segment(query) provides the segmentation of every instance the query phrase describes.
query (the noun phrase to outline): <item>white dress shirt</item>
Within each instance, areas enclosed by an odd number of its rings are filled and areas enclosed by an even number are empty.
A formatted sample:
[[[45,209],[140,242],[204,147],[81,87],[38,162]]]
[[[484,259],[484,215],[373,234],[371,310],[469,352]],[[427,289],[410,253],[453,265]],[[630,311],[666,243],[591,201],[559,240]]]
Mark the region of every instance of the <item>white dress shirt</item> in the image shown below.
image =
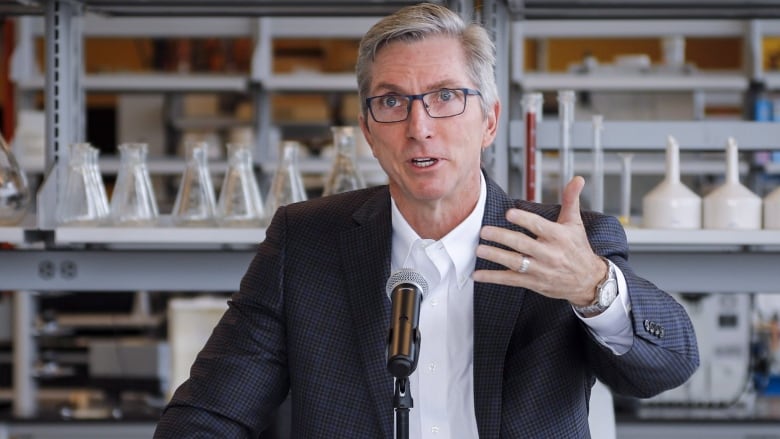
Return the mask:
[[[410,389],[414,404],[409,417],[409,435],[410,439],[437,438],[478,438],[474,406],[473,375],[473,306],[474,282],[471,278],[476,262],[476,253],[486,199],[486,183],[482,175],[479,201],[469,216],[441,240],[421,239],[402,216],[393,199],[392,204],[392,225],[393,231],[391,265],[392,272],[404,268],[414,269],[428,281],[429,289],[422,301],[419,326],[421,337],[419,358],[416,371],[410,376]],[[583,318],[575,310],[571,311],[585,322],[596,337],[618,355],[626,352],[631,348],[632,338],[627,287],[621,271],[617,269],[619,297],[608,310],[595,317]]]

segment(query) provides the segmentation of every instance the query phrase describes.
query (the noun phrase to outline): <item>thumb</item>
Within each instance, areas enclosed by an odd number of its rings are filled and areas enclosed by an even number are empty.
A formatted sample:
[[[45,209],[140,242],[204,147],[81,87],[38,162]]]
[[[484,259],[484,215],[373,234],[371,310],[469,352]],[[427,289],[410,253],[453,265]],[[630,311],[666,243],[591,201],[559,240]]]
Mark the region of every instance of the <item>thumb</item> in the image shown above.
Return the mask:
[[[585,183],[584,179],[580,176],[575,176],[569,181],[564,189],[562,196],[561,210],[560,210],[557,222],[561,224],[572,223],[581,224],[582,222],[580,212],[580,202],[579,198]]]

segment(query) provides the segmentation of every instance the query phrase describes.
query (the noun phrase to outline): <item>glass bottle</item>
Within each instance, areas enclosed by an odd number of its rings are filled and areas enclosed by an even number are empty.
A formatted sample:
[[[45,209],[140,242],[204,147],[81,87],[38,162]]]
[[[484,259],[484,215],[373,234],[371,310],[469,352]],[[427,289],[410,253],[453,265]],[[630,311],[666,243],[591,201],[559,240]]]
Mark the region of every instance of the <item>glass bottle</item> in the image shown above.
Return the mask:
[[[8,226],[18,224],[23,218],[28,209],[31,202],[31,196],[25,173],[18,164],[12,151],[0,134],[0,226]]]
[[[295,202],[305,201],[307,197],[301,174],[298,165],[298,150],[299,146],[298,142],[292,141],[283,141],[281,144],[281,159],[275,173],[265,206],[266,219],[265,224],[273,216],[278,207]]]
[[[86,226],[103,224],[108,218],[110,211],[106,192],[99,169],[98,160],[99,150],[86,143],[73,143],[70,147],[65,180],[58,202],[56,217],[59,225],[79,225]]]
[[[228,159],[228,168],[224,177],[217,205],[217,217],[220,225],[238,227],[252,227],[259,226],[264,216],[264,210],[257,180],[253,169],[251,152],[247,144],[239,143],[229,143],[227,147]]]
[[[118,146],[120,157],[120,167],[118,172],[116,185],[112,194],[110,207],[111,213],[112,224],[126,226],[145,226],[154,225],[158,219],[159,213],[146,162],[148,150],[148,145],[144,143],[125,143]]]
[[[353,126],[336,126],[331,128],[334,145],[336,152],[331,170],[327,178],[323,193],[323,196],[364,188],[367,187],[356,163],[356,146]]]
[[[204,142],[194,142],[186,144],[186,167],[183,173],[179,186],[172,213],[173,224],[180,226],[214,226],[216,215],[216,205],[215,194],[208,165],[208,144]]]

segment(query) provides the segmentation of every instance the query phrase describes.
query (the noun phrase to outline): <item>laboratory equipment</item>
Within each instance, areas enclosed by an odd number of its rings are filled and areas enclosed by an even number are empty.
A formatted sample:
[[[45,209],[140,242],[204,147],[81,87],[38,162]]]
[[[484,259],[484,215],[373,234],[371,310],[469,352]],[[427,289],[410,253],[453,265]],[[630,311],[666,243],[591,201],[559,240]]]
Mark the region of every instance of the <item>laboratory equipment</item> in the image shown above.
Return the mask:
[[[604,154],[601,139],[601,135],[604,128],[603,123],[603,115],[592,115],[593,141],[593,148],[592,153],[593,167],[591,180],[592,194],[591,210],[599,212],[603,212],[604,208]]]
[[[60,193],[56,214],[58,225],[76,225],[87,226],[102,225],[108,220],[110,212],[107,195],[100,172],[98,162],[99,150],[86,143],[75,143],[70,145],[69,153],[64,184]]]
[[[542,115],[542,103],[543,97],[541,93],[527,93],[523,95],[522,102],[525,126],[525,147],[523,177],[524,181],[524,185],[523,192],[526,200],[531,201],[540,201],[537,191],[536,160],[536,126],[541,121]]]
[[[216,214],[216,205],[215,194],[208,165],[208,144],[204,142],[190,142],[186,148],[187,158],[186,167],[182,176],[172,212],[173,223],[180,226],[211,226],[215,224]]]
[[[703,227],[707,229],[760,229],[762,218],[762,203],[761,198],[739,182],[739,174],[738,147],[736,140],[730,137],[727,141],[726,152],[726,163],[727,167],[725,182],[705,197],[703,201]]]
[[[231,143],[227,145],[228,161],[228,168],[224,177],[217,205],[217,220],[221,226],[242,227],[248,227],[259,226],[264,216],[264,209],[258,183],[253,169],[251,152],[248,145],[243,143]]]
[[[571,135],[572,125],[574,121],[574,108],[576,100],[575,92],[571,90],[563,90],[558,92],[560,132],[560,148],[559,153],[560,167],[559,202],[562,202],[562,197],[563,191],[567,184],[573,178],[574,168],[573,162],[574,156],[571,145]]]
[[[30,191],[24,171],[19,165],[14,155],[9,146],[0,134],[0,226],[5,226],[18,224],[22,220],[28,209],[31,202],[31,198]]]
[[[780,186],[764,197],[763,202],[763,228],[768,229],[780,229]]]
[[[300,201],[305,201],[307,196],[298,164],[299,143],[295,141],[283,141],[281,144],[281,159],[276,170],[266,202],[265,210],[267,221],[273,216],[278,207]]]
[[[622,225],[627,226],[631,224],[631,203],[632,181],[632,164],[634,153],[626,152],[622,152],[617,154],[621,160],[620,199],[620,214],[618,218]]]
[[[144,143],[123,143],[118,147],[120,154],[120,166],[115,187],[112,193],[110,208],[110,216],[114,225],[129,226],[149,226],[155,224],[159,215],[157,203],[146,163],[146,159],[148,151],[148,145]]]
[[[668,229],[701,229],[701,208],[702,202],[700,197],[680,181],[679,145],[674,137],[670,136],[667,138],[666,161],[666,174],[664,180],[643,197],[643,226],[647,228]]]
[[[331,128],[333,137],[333,141],[336,152],[331,169],[325,183],[323,192],[323,196],[364,188],[367,186],[357,166],[356,157],[356,145],[354,127],[350,126],[335,126]]]

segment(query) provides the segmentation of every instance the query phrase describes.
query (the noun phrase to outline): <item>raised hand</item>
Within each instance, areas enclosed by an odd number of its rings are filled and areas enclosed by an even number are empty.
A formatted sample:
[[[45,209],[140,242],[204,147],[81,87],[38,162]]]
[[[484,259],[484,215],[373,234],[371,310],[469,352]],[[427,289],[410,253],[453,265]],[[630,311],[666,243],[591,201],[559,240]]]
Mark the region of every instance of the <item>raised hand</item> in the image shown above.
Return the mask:
[[[606,276],[607,266],[593,251],[588,241],[581,217],[579,197],[584,186],[584,179],[576,175],[564,188],[561,210],[555,223],[536,214],[518,209],[509,209],[506,214],[507,220],[537,235],[535,239],[523,233],[492,226],[483,227],[480,234],[483,239],[505,245],[510,251],[489,245],[478,245],[477,256],[504,266],[507,270],[478,270],[472,275],[475,281],[501,284],[528,288],[551,298],[565,299],[575,305],[584,306],[594,301],[596,285]]]

